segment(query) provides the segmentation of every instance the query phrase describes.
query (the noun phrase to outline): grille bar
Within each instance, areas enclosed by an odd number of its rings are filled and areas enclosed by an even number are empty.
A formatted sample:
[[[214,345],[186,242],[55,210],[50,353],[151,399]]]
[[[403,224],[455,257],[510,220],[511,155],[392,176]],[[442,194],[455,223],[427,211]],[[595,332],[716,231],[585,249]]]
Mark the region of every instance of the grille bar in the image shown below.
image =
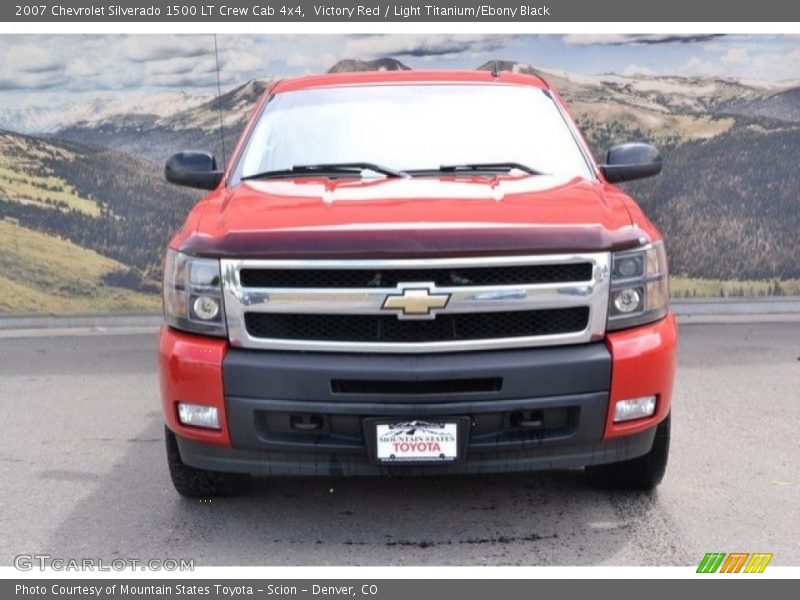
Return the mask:
[[[321,269],[311,270],[244,268],[240,273],[241,285],[246,288],[380,288],[394,287],[403,282],[431,282],[442,287],[517,285],[591,281],[594,266],[589,262],[578,263],[490,267],[423,269]]]
[[[245,314],[245,321],[248,334],[256,338],[344,342],[373,342],[406,343],[433,342],[526,337],[580,332],[587,327],[589,316],[589,307],[530,311],[440,315],[436,319],[423,321],[399,320],[393,315],[329,315],[258,313]]]

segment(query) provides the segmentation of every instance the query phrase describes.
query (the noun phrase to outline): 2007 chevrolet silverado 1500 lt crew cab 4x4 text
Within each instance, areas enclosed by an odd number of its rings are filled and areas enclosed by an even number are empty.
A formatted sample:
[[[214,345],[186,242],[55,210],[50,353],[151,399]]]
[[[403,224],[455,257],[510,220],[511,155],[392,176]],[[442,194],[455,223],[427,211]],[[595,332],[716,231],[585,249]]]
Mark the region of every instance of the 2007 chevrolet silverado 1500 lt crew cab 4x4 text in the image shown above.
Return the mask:
[[[209,190],[168,245],[164,277],[165,322],[159,339],[160,377],[169,468],[177,491],[190,497],[229,494],[241,490],[250,476],[486,473],[585,467],[589,478],[608,486],[649,490],[660,482],[667,462],[677,329],[668,307],[667,263],[661,235],[630,197],[612,184],[659,173],[662,159],[652,146],[636,142],[611,148],[605,164],[597,166],[557,92],[539,77],[507,72],[404,72],[321,75],[276,82],[264,93],[224,173],[208,152],[181,152],[167,161],[167,180]]]

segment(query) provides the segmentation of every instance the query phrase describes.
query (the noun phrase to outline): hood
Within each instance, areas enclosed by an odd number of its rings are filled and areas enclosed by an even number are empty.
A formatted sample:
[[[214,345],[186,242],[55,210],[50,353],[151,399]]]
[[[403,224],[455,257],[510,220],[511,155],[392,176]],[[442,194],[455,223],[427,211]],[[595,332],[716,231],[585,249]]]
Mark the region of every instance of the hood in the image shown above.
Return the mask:
[[[196,255],[249,258],[293,258],[463,256],[491,253],[563,252],[596,251],[640,245],[642,232],[632,226],[629,212],[617,197],[605,193],[603,183],[549,176],[499,177],[460,176],[365,180],[303,178],[243,182],[232,188],[219,190],[199,205],[196,231],[184,240],[179,249]]]

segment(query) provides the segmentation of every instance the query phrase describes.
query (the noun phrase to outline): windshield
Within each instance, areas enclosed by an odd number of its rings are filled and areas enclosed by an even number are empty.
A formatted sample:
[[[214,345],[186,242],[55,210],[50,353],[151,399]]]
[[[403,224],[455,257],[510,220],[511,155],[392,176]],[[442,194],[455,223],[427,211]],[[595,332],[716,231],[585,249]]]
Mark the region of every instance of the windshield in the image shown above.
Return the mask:
[[[496,163],[517,163],[543,174],[591,178],[591,171],[570,129],[553,101],[543,90],[533,87],[504,85],[417,84],[413,85],[382,85],[318,88],[279,93],[267,104],[251,134],[239,163],[237,177],[244,178],[265,172],[287,170],[300,165],[371,163],[409,172],[438,171],[442,166]]]

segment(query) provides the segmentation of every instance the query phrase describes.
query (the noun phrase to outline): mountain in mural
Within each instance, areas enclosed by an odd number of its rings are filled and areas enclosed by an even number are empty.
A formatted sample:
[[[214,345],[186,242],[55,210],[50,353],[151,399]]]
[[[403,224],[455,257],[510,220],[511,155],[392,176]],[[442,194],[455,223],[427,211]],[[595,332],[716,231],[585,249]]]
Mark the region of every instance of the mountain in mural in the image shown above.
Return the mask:
[[[38,298],[40,310],[54,310],[45,291],[57,287],[63,297],[83,297],[109,309],[141,307],[142,297],[153,298],[157,289],[164,243],[200,195],[163,182],[163,160],[179,149],[208,149],[220,157],[230,153],[246,121],[271,79],[245,82],[218,97],[183,96],[184,103],[130,102],[119,113],[105,106],[90,118],[92,106],[72,108],[55,129],[49,117],[24,121],[27,127],[37,122],[48,125],[34,135],[0,130],[0,223],[7,241],[15,230],[14,252],[4,250],[4,272],[20,274],[10,282],[0,276],[0,288],[21,299],[18,306],[0,305],[0,311],[25,309],[27,298]],[[647,140],[660,146],[665,160],[664,175],[628,186],[668,239],[672,273],[688,277],[731,280],[800,279],[800,177],[796,158],[800,149],[800,86],[763,86],[720,78],[592,75],[547,70],[512,61],[489,61],[478,68],[510,70],[541,76],[559,88],[600,163],[609,146],[626,141]],[[93,266],[92,277],[71,287],[56,275],[44,249],[56,242],[60,253]],[[330,72],[409,69],[394,58],[372,61],[344,60],[331,67]]]

